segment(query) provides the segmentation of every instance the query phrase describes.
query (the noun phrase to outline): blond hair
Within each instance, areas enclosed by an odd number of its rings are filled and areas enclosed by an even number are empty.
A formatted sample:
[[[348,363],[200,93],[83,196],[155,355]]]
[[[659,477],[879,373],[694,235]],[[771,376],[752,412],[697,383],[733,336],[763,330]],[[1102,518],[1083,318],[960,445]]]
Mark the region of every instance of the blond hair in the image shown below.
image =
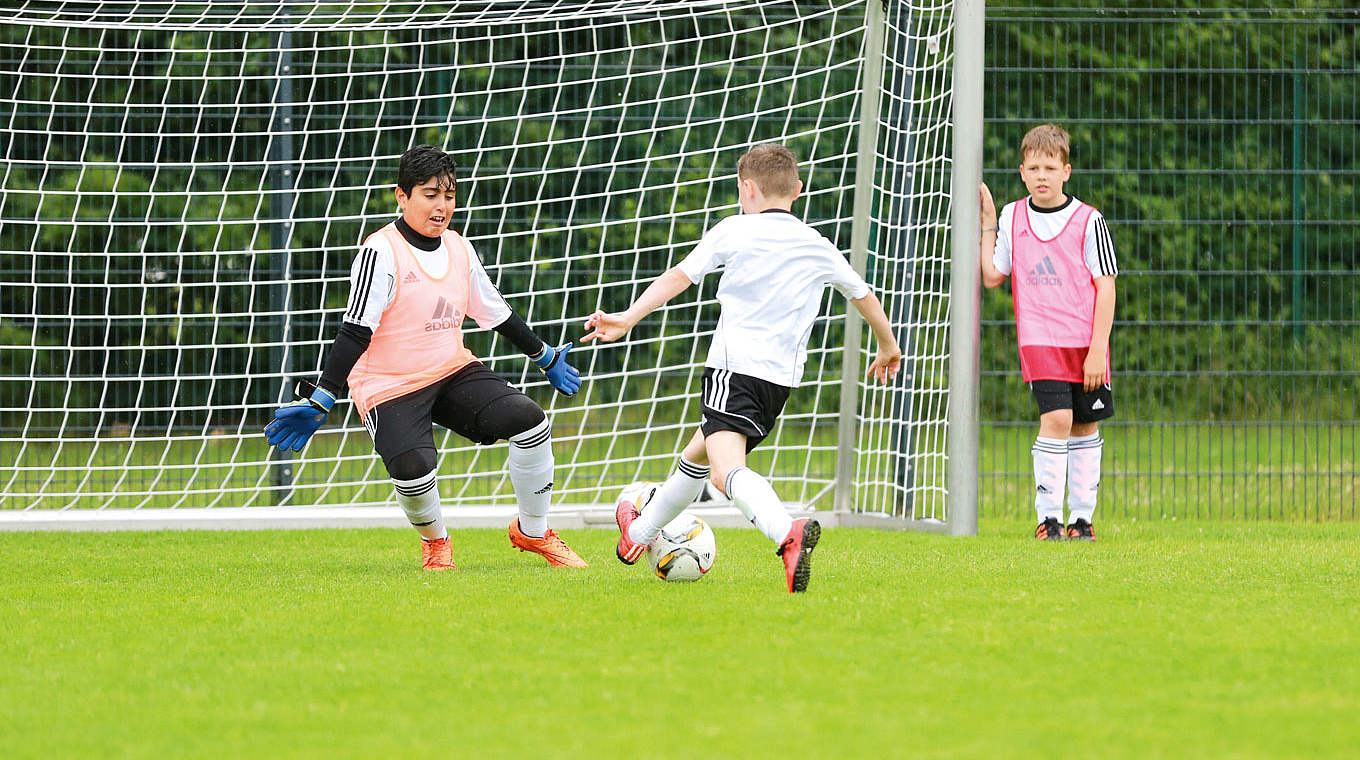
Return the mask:
[[[1064,129],[1056,124],[1050,123],[1035,127],[1027,132],[1022,140],[1021,147],[1022,162],[1029,153],[1058,156],[1063,164],[1069,163],[1070,151],[1070,136]]]
[[[738,160],[738,179],[751,179],[765,196],[784,199],[794,197],[799,189],[799,178],[797,160],[792,151],[780,144],[768,143],[755,146]]]

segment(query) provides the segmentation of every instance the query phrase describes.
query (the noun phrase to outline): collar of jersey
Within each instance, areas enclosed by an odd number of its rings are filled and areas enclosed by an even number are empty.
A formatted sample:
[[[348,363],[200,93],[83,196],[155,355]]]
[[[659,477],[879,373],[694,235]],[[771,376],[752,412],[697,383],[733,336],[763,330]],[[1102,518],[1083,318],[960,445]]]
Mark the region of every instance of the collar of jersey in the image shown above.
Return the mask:
[[[433,252],[439,249],[441,245],[441,238],[425,236],[417,232],[406,223],[403,217],[398,217],[395,226],[404,239],[412,246],[426,252]]]
[[[1070,194],[1066,194],[1067,199],[1064,203],[1057,207],[1047,208],[1041,208],[1034,205],[1034,200],[1031,195],[1027,200],[1031,212],[1038,213],[1057,213],[1069,207],[1075,201],[1075,196]]]

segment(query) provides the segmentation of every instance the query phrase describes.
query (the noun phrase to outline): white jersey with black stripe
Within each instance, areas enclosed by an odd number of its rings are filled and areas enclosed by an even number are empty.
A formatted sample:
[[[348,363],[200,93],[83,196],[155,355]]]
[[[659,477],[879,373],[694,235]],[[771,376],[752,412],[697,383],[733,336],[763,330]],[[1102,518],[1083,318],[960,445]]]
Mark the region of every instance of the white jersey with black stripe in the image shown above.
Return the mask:
[[[1012,246],[1014,217],[1017,203],[1030,202],[1028,220],[1035,234],[1048,240],[1059,234],[1082,205],[1081,200],[1069,195],[1064,205],[1051,209],[1038,208],[1028,198],[1006,204],[999,215],[997,237],[993,255],[994,266],[1004,275],[1010,275],[1012,268]],[[1083,246],[1083,256],[1086,266],[1093,278],[1104,276],[1118,276],[1118,268],[1111,236],[1105,220],[1098,210],[1093,210],[1087,221]]]
[[[841,251],[818,231],[787,211],[774,210],[726,217],[712,227],[678,267],[696,285],[707,273],[722,269],[716,296],[722,308],[706,361],[708,367],[756,377],[784,387],[796,387],[803,376],[809,336],[821,309],[824,291],[829,285],[849,299],[864,298],[871,288],[851,266]]]
[[[372,235],[361,249],[352,266],[350,295],[343,321],[364,326],[376,331],[382,316],[395,297],[395,257],[386,235]],[[512,311],[486,272],[472,244],[464,238],[470,257],[469,301],[467,313],[481,328],[490,329],[503,323],[511,315]],[[443,246],[433,251],[425,251],[409,245],[411,251],[428,274],[437,278],[447,273],[449,262],[447,250]]]

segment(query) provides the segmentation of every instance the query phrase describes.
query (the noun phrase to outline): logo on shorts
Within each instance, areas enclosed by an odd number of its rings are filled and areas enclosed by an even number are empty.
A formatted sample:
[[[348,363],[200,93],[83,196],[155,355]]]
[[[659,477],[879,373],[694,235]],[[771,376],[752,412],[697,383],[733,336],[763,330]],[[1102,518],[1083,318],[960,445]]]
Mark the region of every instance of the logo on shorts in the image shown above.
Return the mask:
[[[1106,408],[1102,400],[1096,399],[1090,408],[1094,411],[1100,410]]]
[[[1050,494],[1053,492],[1046,485],[1040,484],[1036,487],[1036,492],[1040,494]]]
[[[463,315],[459,313],[447,299],[440,297],[430,319],[426,324],[424,330],[428,332],[449,329],[455,329],[461,326]]]
[[[405,276],[402,281],[405,284],[409,284],[413,283],[418,282],[419,278],[414,272],[408,272]]]
[[[1049,257],[1045,256],[1036,266],[1026,273],[1026,285],[1060,286],[1064,283],[1058,275]]]

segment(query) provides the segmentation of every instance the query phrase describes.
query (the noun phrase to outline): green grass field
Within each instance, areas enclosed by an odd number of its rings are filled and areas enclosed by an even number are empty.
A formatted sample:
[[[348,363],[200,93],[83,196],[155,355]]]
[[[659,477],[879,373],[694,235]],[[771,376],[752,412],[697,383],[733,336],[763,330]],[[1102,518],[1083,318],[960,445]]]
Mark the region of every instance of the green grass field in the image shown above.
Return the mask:
[[[549,570],[538,558],[512,551],[500,531],[461,531],[454,536],[458,571],[431,575],[417,569],[415,537],[405,530],[0,535],[0,754],[7,758],[100,757],[706,757],[1353,757],[1360,739],[1360,524],[1225,524],[1139,521],[1102,523],[1099,544],[1038,544],[1027,538],[1029,523],[986,523],[976,540],[848,529],[825,532],[809,594],[787,595],[770,545],[754,531],[718,530],[719,558],[711,576],[694,585],[668,584],[615,562],[609,531],[580,531],[565,535],[593,564],[588,571]]]

